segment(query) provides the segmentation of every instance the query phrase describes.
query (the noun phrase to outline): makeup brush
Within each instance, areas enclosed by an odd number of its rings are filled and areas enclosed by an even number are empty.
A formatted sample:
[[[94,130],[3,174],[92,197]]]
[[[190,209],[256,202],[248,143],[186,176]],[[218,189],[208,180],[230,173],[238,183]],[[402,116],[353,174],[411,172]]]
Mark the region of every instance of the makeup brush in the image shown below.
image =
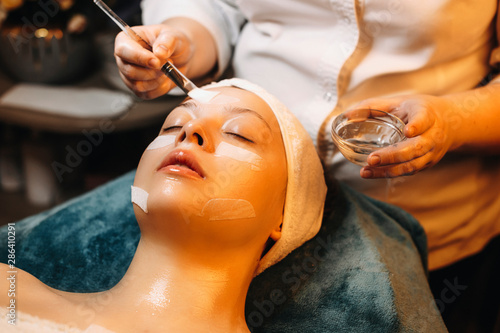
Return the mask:
[[[171,62],[167,61],[167,63],[161,67],[162,72],[166,75],[181,89],[192,98],[201,102],[206,103],[213,99],[213,98],[220,93],[204,90],[199,88],[175,67]],[[152,46],[148,43],[140,36],[126,23],[108,6],[101,0],[93,0],[96,5],[105,13],[132,39],[148,50],[152,51]]]

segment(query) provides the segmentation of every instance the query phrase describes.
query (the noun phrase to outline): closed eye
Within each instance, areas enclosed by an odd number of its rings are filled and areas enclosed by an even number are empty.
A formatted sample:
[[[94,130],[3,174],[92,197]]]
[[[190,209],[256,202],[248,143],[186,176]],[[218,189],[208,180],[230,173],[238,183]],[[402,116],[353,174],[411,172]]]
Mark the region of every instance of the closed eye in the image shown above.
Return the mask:
[[[182,126],[170,126],[162,129],[162,133],[166,133],[171,131],[178,130],[182,129]]]
[[[254,143],[255,142],[239,134],[231,132],[226,132],[226,134],[234,137],[240,140],[242,140],[250,143]]]

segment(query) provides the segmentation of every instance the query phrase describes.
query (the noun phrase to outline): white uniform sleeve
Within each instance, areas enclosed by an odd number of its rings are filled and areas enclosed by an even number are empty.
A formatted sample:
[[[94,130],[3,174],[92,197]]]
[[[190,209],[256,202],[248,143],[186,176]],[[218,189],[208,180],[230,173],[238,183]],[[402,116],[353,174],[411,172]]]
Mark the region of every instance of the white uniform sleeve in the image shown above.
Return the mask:
[[[234,0],[143,0],[141,4],[143,24],[147,25],[152,24],[158,24],[169,18],[180,17],[184,17],[192,19],[203,25],[212,35],[217,45],[218,57],[218,71],[215,77],[219,77],[227,67],[232,55],[233,48],[238,39],[239,34],[242,26],[245,22],[245,18],[239,10]]]

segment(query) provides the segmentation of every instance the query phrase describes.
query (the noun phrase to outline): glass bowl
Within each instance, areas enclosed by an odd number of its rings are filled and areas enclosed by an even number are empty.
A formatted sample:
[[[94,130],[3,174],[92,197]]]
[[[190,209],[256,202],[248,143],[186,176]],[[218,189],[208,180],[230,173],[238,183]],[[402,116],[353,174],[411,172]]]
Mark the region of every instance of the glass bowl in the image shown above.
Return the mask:
[[[370,109],[356,109],[342,113],[335,118],[332,125],[332,135],[333,141],[345,158],[351,162],[361,166],[367,165],[367,161],[368,155],[377,150],[385,147],[405,140],[404,129],[405,123],[397,117],[389,113],[380,110]]]

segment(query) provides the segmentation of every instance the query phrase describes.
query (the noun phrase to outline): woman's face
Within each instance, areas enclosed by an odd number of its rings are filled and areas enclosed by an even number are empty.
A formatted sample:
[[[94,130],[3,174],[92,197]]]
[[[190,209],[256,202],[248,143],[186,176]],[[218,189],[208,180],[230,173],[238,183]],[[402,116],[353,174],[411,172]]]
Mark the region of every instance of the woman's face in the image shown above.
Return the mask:
[[[137,169],[134,185],[148,193],[146,213],[134,204],[134,209],[142,230],[152,230],[155,234],[165,227],[169,234],[178,239],[187,234],[210,238],[217,243],[241,245],[257,239],[265,243],[272,231],[281,225],[287,179],[286,156],[278,123],[269,106],[253,93],[233,87],[213,89],[221,93],[211,101],[205,104],[189,99],[173,110],[166,119],[159,135],[145,151]]]

